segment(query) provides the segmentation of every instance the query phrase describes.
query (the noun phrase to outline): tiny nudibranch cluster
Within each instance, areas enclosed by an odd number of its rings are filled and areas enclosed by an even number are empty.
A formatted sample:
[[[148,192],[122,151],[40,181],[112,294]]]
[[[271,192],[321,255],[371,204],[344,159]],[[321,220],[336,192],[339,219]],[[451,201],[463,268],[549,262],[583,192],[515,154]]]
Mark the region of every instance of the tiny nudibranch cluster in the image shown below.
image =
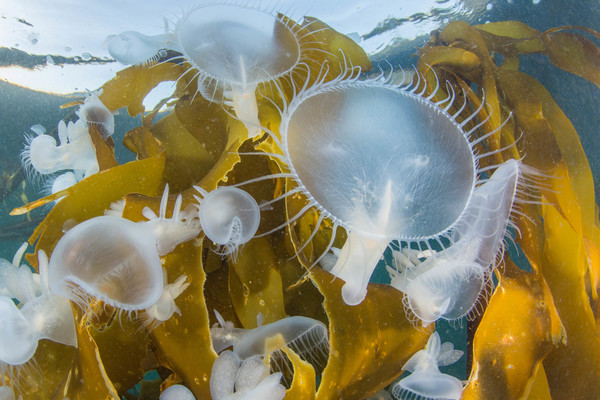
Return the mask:
[[[197,80],[197,92],[206,99],[231,107],[236,115],[247,127],[249,137],[255,137],[261,132],[256,95],[257,87],[268,85],[283,77],[292,79],[294,72],[311,62],[312,39],[292,20],[246,5],[209,2],[193,8],[174,23],[172,30],[160,35],[148,36],[131,31],[108,37],[105,42],[110,54],[118,61],[125,64],[139,64],[154,60],[162,49],[170,49],[182,54],[172,57],[169,61],[184,62]]]
[[[460,399],[463,388],[462,382],[456,378],[450,375],[441,373],[438,366],[446,366],[454,363],[462,357],[463,352],[459,350],[454,350],[454,346],[448,342],[441,344],[440,338],[438,333],[434,332],[430,337],[425,349],[417,352],[405,363],[402,369],[411,372],[410,375],[402,379],[392,387],[392,395],[397,399],[425,399],[456,400]]]
[[[84,102],[76,113],[79,117],[78,121],[65,123],[61,120],[58,125],[58,136],[60,144],[57,145],[56,140],[52,136],[45,134],[45,128],[38,126],[31,127],[34,134],[26,136],[26,145],[21,155],[24,167],[30,175],[35,172],[44,175],[52,174],[57,172],[66,171],[54,179],[52,186],[52,194],[71,186],[83,178],[98,172],[99,168],[95,150],[88,130],[90,125],[96,126],[104,139],[114,134],[114,116],[98,98],[99,93],[92,93],[85,98]]]
[[[270,375],[269,368],[260,356],[254,356],[241,360],[233,351],[225,350],[219,356],[213,365],[210,382],[210,391],[213,400],[232,400],[236,399],[255,400],[280,400],[284,398],[286,393],[286,389],[280,382],[282,375],[281,371]]]

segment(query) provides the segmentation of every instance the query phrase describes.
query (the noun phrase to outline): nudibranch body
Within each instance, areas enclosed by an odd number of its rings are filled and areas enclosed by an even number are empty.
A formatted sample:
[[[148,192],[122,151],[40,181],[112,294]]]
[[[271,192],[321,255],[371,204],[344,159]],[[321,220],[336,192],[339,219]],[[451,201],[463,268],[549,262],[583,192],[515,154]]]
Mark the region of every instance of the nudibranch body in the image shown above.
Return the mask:
[[[435,103],[431,101],[437,89],[428,97],[416,92],[420,81],[412,87],[400,87],[389,84],[382,78],[360,81],[355,70],[326,83],[322,78],[314,86],[302,88],[282,109],[279,134],[271,132],[271,136],[281,150],[289,172],[272,177],[291,177],[308,199],[306,206],[296,215],[290,217],[290,223],[312,208],[319,210],[321,216],[310,240],[325,217],[333,222],[333,233],[328,250],[334,242],[336,229],[343,226],[349,234],[330,272],[346,281],[342,291],[344,301],[351,305],[359,304],[365,297],[370,276],[391,241],[424,243],[447,236],[463,218],[478,179],[478,160],[488,154],[475,155],[473,146],[483,138],[475,139],[471,135],[481,124],[467,131],[463,128],[481,109],[476,110],[459,123],[456,118],[464,111],[465,105],[453,114],[448,113],[456,98],[452,92],[446,99]]]
[[[413,314],[426,324],[433,322],[440,318],[451,320],[460,319],[474,309],[481,292],[490,281],[490,277],[498,257],[502,255],[505,235],[515,201],[527,201],[529,187],[519,187],[535,178],[536,173],[524,164],[516,160],[508,160],[499,166],[489,179],[476,188],[464,217],[456,227],[451,238],[453,243],[450,247],[437,253],[429,254],[422,260],[412,254],[410,249],[395,253],[394,269],[388,267],[392,280],[391,285],[405,294],[404,303],[407,311]]]
[[[256,200],[249,194],[240,188],[224,186],[209,192],[195,185],[195,189],[204,197],[194,196],[198,202],[198,216],[203,231],[207,237],[222,248],[221,255],[231,256],[234,261],[240,247],[254,237],[260,222],[260,210]]]
[[[462,357],[463,352],[459,350],[455,350],[452,344],[448,342],[441,344],[440,338],[438,333],[434,332],[430,337],[424,350],[420,350],[411,357],[401,369],[411,372],[409,376],[400,380],[392,389],[392,395],[397,399],[411,398],[422,399],[458,400],[461,396],[463,387],[461,381],[453,376],[441,373],[438,366],[446,366],[454,363]]]
[[[115,127],[114,126],[114,116],[110,111],[100,100],[98,96],[101,94],[101,90],[96,92],[92,93],[85,98],[83,103],[76,113],[80,117],[78,119],[89,126],[92,125],[96,127],[104,139],[105,139],[113,135]]]
[[[74,170],[83,177],[96,173],[99,169],[93,144],[89,135],[86,124],[79,119],[76,123],[70,122],[66,125],[64,121],[60,121],[58,127],[58,133],[60,144],[57,145],[56,140],[51,136],[44,134],[33,137],[26,137],[27,144],[25,149],[22,154],[22,157],[25,168],[30,171],[33,170],[41,174],[48,174],[64,170]]]
[[[298,67],[305,68],[308,63],[314,40],[298,25],[289,19],[243,4],[207,2],[188,11],[174,23],[173,30],[161,35],[147,36],[131,31],[109,37],[106,41],[110,54],[118,61],[127,64],[143,63],[156,56],[161,49],[170,49],[182,54],[168,59],[174,62],[184,62],[197,79],[197,92],[207,100],[223,104],[232,108],[235,114],[247,126],[249,138],[261,133],[256,96],[257,87],[270,84],[283,76],[291,79]]]

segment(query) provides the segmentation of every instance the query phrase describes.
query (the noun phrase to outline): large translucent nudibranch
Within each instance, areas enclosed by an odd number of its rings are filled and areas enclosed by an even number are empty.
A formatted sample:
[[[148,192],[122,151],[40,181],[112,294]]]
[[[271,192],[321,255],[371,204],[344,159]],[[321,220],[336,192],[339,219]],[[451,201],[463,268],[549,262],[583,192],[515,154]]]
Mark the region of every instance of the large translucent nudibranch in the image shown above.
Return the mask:
[[[197,92],[207,99],[231,107],[236,115],[247,126],[249,138],[261,133],[256,96],[256,87],[267,85],[282,77],[291,77],[295,69],[309,61],[314,39],[309,38],[296,23],[285,17],[244,4],[207,2],[188,11],[174,23],[172,28],[162,35],[148,36],[131,31],[107,37],[106,43],[109,52],[116,60],[125,64],[137,64],[160,59],[160,51],[168,49],[182,54],[166,58],[169,62],[184,62],[197,80]]]
[[[294,352],[304,360],[316,367],[321,367],[326,364],[329,354],[329,333],[326,325],[317,320],[302,316],[292,316],[252,329],[235,328],[232,322],[226,321],[215,311],[219,324],[211,327],[211,337],[215,351],[218,353],[231,346],[233,353],[242,360],[258,356],[269,356],[272,368],[280,371],[289,369],[287,357],[282,349],[286,348]]]
[[[302,88],[280,111],[282,119],[279,132],[271,132],[271,136],[284,155],[271,154],[285,163],[290,172],[272,176],[293,178],[298,187],[287,193],[302,192],[308,199],[306,206],[290,219],[291,223],[311,208],[318,209],[321,217],[308,241],[312,239],[325,217],[333,222],[333,232],[328,250],[332,247],[337,227],[346,228],[348,238],[341,250],[335,252],[337,259],[329,264],[330,272],[345,281],[342,293],[345,303],[352,305],[359,304],[365,297],[370,276],[391,241],[424,243],[448,236],[463,218],[478,179],[478,160],[490,154],[475,154],[474,145],[489,135],[473,138],[481,122],[467,131],[465,127],[482,108],[463,116],[466,104],[455,105],[455,94],[451,91],[447,98],[438,102],[432,102],[433,95],[424,97],[424,90],[416,94],[420,79],[411,87],[400,87],[389,84],[382,78],[363,81],[354,70],[329,83],[321,79],[314,86]],[[324,253],[314,263],[323,259]],[[454,107],[453,115],[449,110]]]
[[[167,284],[164,279],[166,275],[163,270],[160,257],[171,251],[179,244],[191,239],[200,233],[200,224],[196,217],[180,209],[182,201],[181,194],[177,197],[171,218],[165,217],[168,197],[168,186],[166,186],[161,201],[158,215],[148,207],[144,208],[143,213],[149,220],[136,223],[127,219],[113,215],[95,217],[85,221],[68,230],[55,247],[49,262],[49,284],[52,291],[79,304],[82,309],[87,309],[90,298],[96,298],[115,307],[128,311],[146,310],[145,325],[155,327],[154,321],[163,321],[179,310],[173,301],[187,286],[185,276],[180,276],[173,284]]]

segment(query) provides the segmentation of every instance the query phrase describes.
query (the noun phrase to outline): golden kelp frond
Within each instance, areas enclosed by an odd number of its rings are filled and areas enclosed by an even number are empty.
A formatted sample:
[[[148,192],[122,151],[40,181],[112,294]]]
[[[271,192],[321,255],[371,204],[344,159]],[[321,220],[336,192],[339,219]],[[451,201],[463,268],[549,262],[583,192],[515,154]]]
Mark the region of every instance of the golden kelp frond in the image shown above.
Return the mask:
[[[316,382],[314,369],[312,365],[303,360],[292,350],[287,347],[283,347],[282,350],[290,360],[293,366],[294,371],[294,375],[292,383],[290,387],[286,392],[285,399],[290,400],[314,400],[316,395]]]
[[[479,326],[473,344],[473,368],[471,372],[472,379],[463,392],[462,399],[525,398],[544,357],[549,353],[553,346],[566,341],[566,336],[553,302],[552,296],[543,278],[539,275],[521,271],[507,258],[506,269],[490,300]]]
[[[597,395],[600,379],[600,339],[597,334],[597,324],[589,302],[590,298],[586,290],[586,275],[588,268],[588,261],[584,240],[552,206],[544,206],[543,214],[546,238],[542,271],[552,292],[558,312],[567,334],[567,342],[552,350],[544,362],[549,384],[554,399],[592,398]],[[564,380],[564,371],[569,371],[569,380]]]
[[[61,399],[65,398],[76,399],[104,400],[118,398],[117,392],[106,372],[99,352],[96,344],[90,333],[91,328],[86,326],[84,320],[83,324],[76,324],[77,330],[77,338],[78,348],[70,370],[63,380],[49,397],[40,397],[40,399]]]
[[[53,199],[65,195],[48,214],[44,220],[35,230],[29,241],[31,245],[37,241],[36,252],[41,249],[50,255],[57,242],[63,234],[63,227],[67,221],[81,222],[104,213],[109,208],[111,203],[119,200],[128,193],[140,193],[155,196],[160,192],[164,162],[164,152],[153,157],[121,165],[91,176],[85,179],[64,191],[48,197]],[[33,265],[37,265],[37,257],[32,257],[27,259]],[[140,175],[146,178],[140,180]]]
[[[584,36],[566,31],[571,30],[580,31],[598,39],[600,35],[595,31],[588,28],[576,26],[566,26],[553,28],[543,32],[538,31],[518,21],[506,21],[502,22],[490,23],[473,26],[482,32],[482,36],[491,51],[503,54],[506,58],[502,64],[503,68],[516,70],[519,64],[518,55],[523,54],[538,53],[547,55],[551,63],[559,68],[587,79],[600,87],[600,51],[596,45]]]
[[[401,374],[403,364],[418,350],[424,346],[430,333],[425,330],[417,330],[406,317],[401,304],[401,295],[397,290],[387,285],[370,284],[366,299],[360,305],[348,306],[341,297],[341,288],[344,282],[325,271],[315,267],[309,274],[325,298],[324,306],[329,319],[331,349],[329,359],[322,376],[322,380],[317,393],[317,400],[334,399],[363,399],[373,395],[388,385]]]
[[[191,241],[178,246],[175,250],[163,258],[165,267],[171,281],[184,274],[190,285],[177,299],[177,303],[182,315],[176,314],[149,333],[156,350],[156,357],[160,364],[174,372],[194,394],[197,399],[210,398],[209,383],[210,374],[216,355],[212,349],[210,334],[208,312],[204,297],[204,285],[206,277],[202,265],[202,244]]]
[[[101,94],[99,98],[106,107],[113,112],[126,107],[130,116],[135,116],[145,111],[144,107],[142,103],[146,95],[161,82],[176,81],[180,78],[185,71],[182,66],[170,63],[163,63],[148,67],[143,65],[130,67],[118,72],[115,78],[103,85]]]
[[[247,243],[240,251],[236,260],[229,260],[229,294],[238,318],[244,328],[249,329],[257,327],[257,315],[262,315],[264,325],[284,318],[286,314],[284,305],[282,280],[278,268],[278,260],[267,238],[257,238]]]
[[[533,78],[518,70],[520,56],[531,53],[546,54],[556,66],[598,84],[599,50],[592,42],[581,36],[563,31],[574,27],[557,28],[541,33],[515,20],[471,27],[461,22],[452,23],[431,38],[431,42],[420,51],[419,70],[432,83],[431,67],[454,87],[456,93],[465,93],[475,108],[477,104],[476,96],[483,100],[483,93],[488,106],[478,117],[479,122],[490,116],[485,130],[498,128],[500,120],[491,116],[513,117],[496,135],[485,140],[486,150],[497,150],[513,143],[513,147],[502,152],[498,162],[510,158],[517,158],[546,175],[539,189],[544,194],[543,208],[534,204],[522,204],[514,220],[520,231],[516,239],[533,269],[532,273],[518,272],[509,260],[475,335],[473,368],[470,383],[463,394],[465,398],[514,398],[527,396],[534,381],[537,393],[547,393],[543,385],[548,385],[553,398],[578,398],[593,397],[599,390],[600,341],[597,335],[599,322],[593,314],[591,300],[597,299],[599,268],[597,227],[598,223],[591,172],[576,131],[545,88]],[[493,54],[501,54],[499,66],[494,59]],[[582,29],[593,37],[599,37],[597,33]],[[564,379],[566,370],[573,379]],[[474,83],[478,89],[475,93],[472,89]],[[583,355],[584,348],[588,350],[588,356]]]

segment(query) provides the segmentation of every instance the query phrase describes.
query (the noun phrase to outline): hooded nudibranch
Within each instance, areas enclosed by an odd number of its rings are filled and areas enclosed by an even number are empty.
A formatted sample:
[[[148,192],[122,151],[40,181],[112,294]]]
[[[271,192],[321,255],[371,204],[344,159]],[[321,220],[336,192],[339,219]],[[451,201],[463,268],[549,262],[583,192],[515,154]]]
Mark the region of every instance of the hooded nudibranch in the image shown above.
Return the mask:
[[[148,228],[123,218],[108,216],[100,216],[85,221],[70,229],[58,242],[50,258],[49,267],[49,282],[51,291],[77,303],[84,311],[88,306],[89,297],[94,297],[120,309],[129,310],[139,310],[148,308],[158,301],[163,289],[163,275],[161,263],[153,235]]]
[[[198,186],[193,186],[203,197],[196,196],[199,221],[206,236],[216,244],[222,246],[221,255],[229,256],[235,261],[239,247],[253,238],[259,226],[260,220],[260,209],[255,199],[249,194],[243,190],[235,187],[223,186],[209,192]]]
[[[49,283],[52,291],[77,303],[83,310],[87,308],[89,298],[93,297],[113,306],[128,311],[137,311],[151,308],[166,295],[179,294],[186,286],[180,277],[176,283],[176,287],[164,286],[162,265],[159,257],[173,250],[178,244],[191,239],[199,234],[200,228],[197,219],[188,219],[185,213],[181,212],[181,195],[176,199],[172,219],[165,218],[168,195],[168,186],[166,186],[162,198],[158,217],[150,208],[143,209],[143,214],[151,220],[137,223],[112,215],[94,217],[79,224],[68,231],[58,242],[51,256],[49,266]],[[171,311],[168,316],[172,315],[176,307],[172,307],[166,304]],[[164,308],[159,303],[158,308]]]
[[[96,127],[103,138],[106,139],[114,134],[114,116],[98,97],[101,93],[101,90],[90,94],[84,99],[84,102],[76,112],[80,120],[87,124],[88,126],[92,125]]]
[[[105,105],[98,98],[100,91],[90,94],[85,98],[83,103],[76,112],[80,120],[66,124],[63,120],[58,125],[58,136],[60,144],[58,145],[53,137],[45,134],[45,129],[39,125],[34,125],[31,129],[35,135],[26,134],[26,143],[25,148],[21,154],[22,163],[29,176],[33,171],[44,175],[66,170],[73,170],[63,174],[55,180],[52,186],[53,193],[67,187],[88,176],[99,172],[99,167],[94,146],[89,133],[89,127],[94,125],[105,140],[114,133],[114,117]]]
[[[392,387],[392,395],[397,399],[425,399],[456,400],[460,399],[463,388],[462,382],[458,379],[450,375],[441,373],[438,367],[452,364],[459,360],[462,356],[463,352],[459,350],[454,350],[452,343],[447,342],[440,344],[440,338],[438,333],[434,332],[430,337],[424,350],[420,350],[411,357],[401,369],[411,372],[410,375],[402,379]]]
[[[139,64],[155,57],[161,49],[174,50],[182,54],[168,59],[174,62],[185,62],[189,69],[197,78],[197,90],[205,99],[232,107],[236,115],[247,126],[249,137],[254,137],[261,132],[255,91],[259,85],[267,85],[282,77],[291,77],[296,68],[311,61],[310,50],[314,50],[311,36],[292,20],[246,5],[242,5],[231,2],[209,2],[193,8],[175,22],[173,31],[160,35],[147,36],[131,31],[108,37],[106,42],[109,52],[116,60],[125,64]]]
[[[345,281],[342,291],[344,301],[351,305],[360,304],[365,297],[370,276],[391,241],[416,242],[421,243],[447,236],[463,217],[478,179],[478,160],[489,153],[475,155],[474,145],[487,137],[490,133],[476,139],[474,133],[482,123],[467,131],[464,126],[479,113],[481,107],[457,122],[467,105],[450,114],[456,96],[452,90],[446,99],[436,102],[431,101],[439,86],[427,97],[418,88],[423,85],[419,73],[413,86],[393,86],[384,77],[368,80],[359,80],[359,72],[354,69],[327,83],[322,76],[313,86],[301,88],[288,104],[283,104],[279,134],[268,131],[283,154],[270,154],[287,164],[289,171],[264,178],[290,177],[298,186],[281,197],[301,191],[308,199],[306,206],[285,223],[293,222],[307,211],[314,208],[320,211],[320,218],[307,242],[313,238],[325,217],[333,222],[333,232],[327,251],[331,248],[338,226],[346,229],[348,237],[331,272]],[[314,264],[323,259],[324,253]]]
[[[0,298],[0,364],[4,363],[15,366],[22,365],[28,362],[34,355],[40,339],[48,339],[55,342],[71,346],[77,347],[76,329],[71,307],[67,300],[50,292],[48,284],[47,265],[47,259],[43,250],[38,254],[40,269],[40,274],[35,274],[25,265],[18,267],[19,262],[28,243],[24,243],[16,254],[12,265],[3,268],[2,277],[8,278],[7,282],[2,282],[3,289]],[[15,304],[11,298],[17,300],[19,305]]]
[[[394,254],[394,269],[388,267],[392,280],[391,285],[404,293],[404,305],[408,314],[414,314],[426,325],[441,318],[453,321],[468,315],[474,309],[481,294],[491,282],[490,277],[499,257],[503,255],[504,239],[507,229],[511,224],[510,218],[515,202],[537,201],[532,191],[533,186],[542,184],[535,182],[541,175],[518,160],[508,160],[499,166],[489,178],[476,188],[464,218],[457,224],[450,239],[454,243],[446,249],[432,255],[428,254],[423,261],[411,255],[411,250],[405,249]]]
[[[231,322],[225,321],[215,309],[215,314],[219,323],[211,328],[211,337],[214,349],[218,353],[231,346],[233,353],[242,359],[258,356],[271,356],[272,365],[281,370],[283,366],[277,363],[286,363],[282,349],[285,345],[307,362],[319,367],[325,364],[329,355],[329,336],[327,326],[318,320],[302,316],[292,316],[252,329],[235,328]]]

